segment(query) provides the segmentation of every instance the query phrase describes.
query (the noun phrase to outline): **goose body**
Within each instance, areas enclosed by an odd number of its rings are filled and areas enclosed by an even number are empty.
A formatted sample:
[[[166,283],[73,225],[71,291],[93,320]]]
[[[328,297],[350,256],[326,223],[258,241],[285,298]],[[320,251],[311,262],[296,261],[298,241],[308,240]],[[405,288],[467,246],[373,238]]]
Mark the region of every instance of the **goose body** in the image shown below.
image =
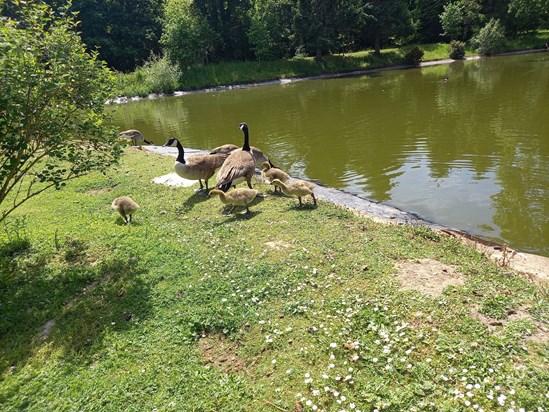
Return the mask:
[[[202,155],[201,154],[192,156],[185,160],[184,149],[180,142],[175,138],[171,138],[163,146],[171,146],[175,143],[178,150],[178,156],[174,164],[175,172],[181,177],[190,180],[198,180],[200,185],[200,190],[203,190],[203,185],[202,180],[204,180],[206,191],[208,191],[208,180],[214,175],[216,170],[221,167],[226,158],[226,156],[219,154],[212,155],[208,154]]]
[[[111,207],[119,212],[124,219],[126,223],[131,222],[133,213],[134,213],[139,209],[139,205],[135,201],[129,197],[125,196],[121,196],[113,200]]]
[[[302,202],[301,197],[308,195],[311,195],[315,206],[317,206],[317,202],[313,192],[315,187],[312,183],[306,181],[300,180],[296,180],[288,185],[284,183],[278,179],[274,179],[271,183],[274,185],[279,187],[285,195],[290,196],[294,196],[298,197],[299,201],[299,206],[302,207]]]
[[[214,189],[210,191],[209,196],[219,196],[221,203],[233,205],[228,213],[229,215],[236,206],[244,206],[246,209],[246,213],[249,213],[249,204],[254,200],[258,193],[258,190],[254,189],[244,188],[238,188],[230,190],[226,193],[218,189]]]
[[[135,146],[142,144],[154,144],[150,141],[145,139],[139,131],[134,129],[128,129],[130,130],[123,131],[118,134],[119,139],[124,139],[130,141],[131,141],[132,145]]]
[[[210,151],[210,154],[223,154],[228,155],[233,152],[242,150],[243,149],[233,144],[226,144],[215,148]],[[260,149],[254,146],[250,146],[250,151],[254,160],[255,166],[263,164],[263,162],[268,161],[268,159]]]
[[[251,180],[255,172],[255,164],[249,144],[249,138],[248,127],[246,123],[241,123],[240,128],[244,134],[244,143],[242,148],[231,152],[222,165],[217,175],[216,182],[216,188],[226,192],[231,186],[235,186],[242,181],[246,180],[249,188],[252,189]]]
[[[226,145],[219,146],[215,148],[210,151],[210,154],[223,154],[228,156],[231,152],[240,148],[236,145],[232,144],[224,144]]]
[[[272,184],[273,180],[277,179],[283,183],[287,183],[291,177],[286,173],[278,168],[274,167],[270,161],[264,161],[263,164],[262,175],[265,180],[267,184]],[[274,191],[276,192],[278,187],[280,191],[280,187],[275,185]]]

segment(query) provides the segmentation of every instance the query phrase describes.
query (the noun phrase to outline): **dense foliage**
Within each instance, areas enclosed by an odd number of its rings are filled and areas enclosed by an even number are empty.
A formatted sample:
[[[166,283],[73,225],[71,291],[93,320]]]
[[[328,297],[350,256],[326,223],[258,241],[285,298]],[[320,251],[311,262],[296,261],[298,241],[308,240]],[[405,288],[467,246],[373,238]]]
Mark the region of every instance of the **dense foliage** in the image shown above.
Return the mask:
[[[506,37],[549,27],[549,0],[318,0],[237,0],[231,1],[207,0],[75,0],[72,6],[82,22],[82,38],[90,50],[97,49],[100,57],[111,67],[123,71],[132,71],[154,56],[165,56],[183,72],[192,67],[225,61],[261,60],[307,56],[323,57],[327,54],[372,49],[378,54],[381,48],[455,40],[470,42],[490,20],[499,20]],[[66,0],[46,0],[50,4],[61,5]]]
[[[113,83],[109,71],[97,58],[97,54],[88,54],[74,29],[74,20],[70,17],[58,18],[48,6],[33,3],[13,2],[11,12],[12,17],[0,20],[0,128],[0,222],[25,201],[51,187],[60,188],[69,180],[95,170],[103,170],[116,161],[120,153],[119,148],[114,144],[115,134],[105,126],[104,104],[111,93]]]

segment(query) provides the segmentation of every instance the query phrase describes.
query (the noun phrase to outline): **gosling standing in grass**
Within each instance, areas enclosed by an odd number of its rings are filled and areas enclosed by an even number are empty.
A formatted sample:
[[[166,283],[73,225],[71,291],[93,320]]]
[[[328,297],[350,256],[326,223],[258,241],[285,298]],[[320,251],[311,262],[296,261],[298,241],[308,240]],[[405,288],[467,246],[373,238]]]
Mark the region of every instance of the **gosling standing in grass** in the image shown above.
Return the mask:
[[[302,207],[302,202],[301,197],[308,195],[311,195],[315,206],[317,206],[317,202],[313,192],[315,187],[315,185],[309,182],[301,180],[296,180],[288,185],[284,183],[278,179],[273,179],[272,184],[279,187],[285,195],[290,196],[294,196],[298,197],[299,201],[299,207]]]
[[[124,219],[126,224],[132,221],[132,215],[139,209],[139,205],[131,198],[126,196],[122,196],[117,198],[113,200],[111,207],[119,212]]]
[[[273,180],[277,179],[282,182],[285,183],[289,182],[290,176],[280,169],[275,167],[270,161],[265,161],[267,162],[263,162],[262,176],[267,184],[272,184]],[[274,192],[281,191],[280,187],[274,185]]]
[[[226,193],[218,189],[214,189],[209,192],[209,196],[218,196],[223,204],[229,204],[233,207],[228,211],[226,215],[230,215],[236,206],[243,206],[246,208],[246,212],[243,214],[249,214],[249,204],[254,200],[258,193],[258,190],[254,189],[244,188],[238,188],[227,191]]]

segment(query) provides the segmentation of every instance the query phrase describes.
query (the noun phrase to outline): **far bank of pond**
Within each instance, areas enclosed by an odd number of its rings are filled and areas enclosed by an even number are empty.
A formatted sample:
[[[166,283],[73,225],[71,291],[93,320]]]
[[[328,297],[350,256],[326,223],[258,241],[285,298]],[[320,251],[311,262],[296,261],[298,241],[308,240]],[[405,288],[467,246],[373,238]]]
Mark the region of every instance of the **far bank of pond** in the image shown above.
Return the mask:
[[[549,101],[549,52],[516,56],[496,57],[407,70],[378,71],[351,77],[270,85],[262,87],[188,94],[129,103],[115,107],[115,125],[121,129],[137,128],[157,144],[163,144],[168,137],[178,136],[186,147],[209,148],[230,142],[240,145],[242,138],[238,125],[242,121],[248,122],[253,145],[260,147],[280,166],[296,177],[305,177],[356,195],[412,212],[427,220],[500,242],[526,252],[549,255],[549,203],[547,170],[549,170],[549,110],[545,102]]]

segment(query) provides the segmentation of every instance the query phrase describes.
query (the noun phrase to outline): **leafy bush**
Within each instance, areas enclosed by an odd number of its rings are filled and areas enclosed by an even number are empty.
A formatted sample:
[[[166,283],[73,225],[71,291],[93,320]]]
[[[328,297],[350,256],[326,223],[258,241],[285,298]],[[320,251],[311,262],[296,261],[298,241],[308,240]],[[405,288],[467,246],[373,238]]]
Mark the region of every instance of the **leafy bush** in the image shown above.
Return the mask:
[[[477,36],[475,37],[473,42],[476,48],[476,50],[480,55],[489,56],[501,51],[503,47],[505,38],[504,28],[500,21],[495,19],[491,19],[479,32]]]
[[[146,77],[146,81],[152,90],[162,93],[172,93],[178,88],[179,79],[181,75],[181,71],[166,58],[153,57],[152,59],[145,63],[143,67]]]
[[[122,155],[114,131],[105,121],[108,117],[104,103],[112,96],[113,80],[110,72],[95,52],[88,53],[75,29],[76,23],[64,7],[58,14],[49,6],[40,2],[13,2],[12,18],[2,18],[0,34],[0,118],[0,206],[11,195],[8,205],[0,211],[0,222],[24,202],[50,188],[61,189],[68,181],[96,170],[105,171]]]
[[[451,59],[458,60],[463,59],[465,55],[465,45],[463,42],[459,41],[452,41],[449,46],[449,56]]]
[[[405,60],[408,64],[411,64],[416,66],[420,64],[424,55],[424,50],[417,46],[407,51],[404,56]]]

